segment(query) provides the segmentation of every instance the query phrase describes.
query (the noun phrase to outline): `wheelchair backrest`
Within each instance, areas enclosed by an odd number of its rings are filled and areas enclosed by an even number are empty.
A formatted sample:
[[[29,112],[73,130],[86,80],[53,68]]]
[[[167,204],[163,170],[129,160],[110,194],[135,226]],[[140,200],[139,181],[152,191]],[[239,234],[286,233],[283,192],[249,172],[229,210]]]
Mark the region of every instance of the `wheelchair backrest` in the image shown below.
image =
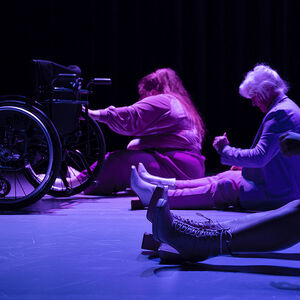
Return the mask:
[[[67,89],[65,91],[61,91],[62,96],[61,94],[60,98],[63,98],[65,93],[65,97],[67,96],[72,98],[72,91],[73,93],[73,97],[76,97],[75,92],[74,94],[76,81],[80,80],[81,70],[77,65],[64,66],[47,60],[39,60],[35,59],[33,62],[34,84],[35,85],[34,90],[35,98],[39,101],[47,100],[53,98],[54,86]],[[64,74],[66,76],[61,76],[60,74]],[[66,95],[67,91],[69,95]]]
[[[59,133],[63,136],[73,133],[79,126],[79,119],[81,111],[81,104],[88,102],[78,102],[79,91],[81,87],[81,69],[77,66],[73,65],[69,66],[65,66],[46,60],[33,60],[33,69],[35,86],[34,93],[37,101],[42,104],[44,112],[45,112],[54,124]]]

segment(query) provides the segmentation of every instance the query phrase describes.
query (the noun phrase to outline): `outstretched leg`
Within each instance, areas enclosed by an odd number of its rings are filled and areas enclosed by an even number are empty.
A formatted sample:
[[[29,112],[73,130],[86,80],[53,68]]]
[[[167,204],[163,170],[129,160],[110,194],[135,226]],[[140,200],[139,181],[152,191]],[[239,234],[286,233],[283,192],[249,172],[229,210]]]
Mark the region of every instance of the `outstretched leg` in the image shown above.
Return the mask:
[[[299,226],[300,210],[300,200],[296,200],[278,209],[266,212],[253,214],[248,216],[227,222],[222,223],[221,227],[217,229],[202,228],[198,228],[175,219],[169,210],[166,199],[161,199],[157,203],[153,219],[153,234],[155,239],[161,242],[169,244],[173,247],[187,260],[193,261],[206,259],[206,258],[232,252],[252,252],[275,251],[290,247],[300,241],[300,230]]]
[[[229,227],[232,233],[231,248],[231,252],[251,252],[274,251],[287,248],[299,242],[300,240],[300,228],[299,224],[300,220],[300,200],[295,200],[277,209],[265,212],[251,214],[245,217],[224,223],[223,226]]]
[[[138,174],[142,180],[143,180],[149,183],[156,185],[164,186],[168,186],[168,188],[175,188],[175,184],[176,180],[175,178],[165,178],[157,176],[151,175],[146,169],[143,163],[140,162],[138,166]]]
[[[172,209],[199,209],[226,208],[229,206],[239,206],[239,184],[241,176],[240,171],[226,171],[215,176],[203,178],[195,180],[175,180],[175,189],[170,189],[168,192],[169,204]],[[150,180],[146,181],[144,176],[142,176],[137,172],[135,167],[133,166],[131,176],[131,187],[137,194],[141,200],[144,206],[148,206],[151,197],[156,185],[149,182]],[[155,177],[159,179],[159,184],[170,186],[161,178]]]

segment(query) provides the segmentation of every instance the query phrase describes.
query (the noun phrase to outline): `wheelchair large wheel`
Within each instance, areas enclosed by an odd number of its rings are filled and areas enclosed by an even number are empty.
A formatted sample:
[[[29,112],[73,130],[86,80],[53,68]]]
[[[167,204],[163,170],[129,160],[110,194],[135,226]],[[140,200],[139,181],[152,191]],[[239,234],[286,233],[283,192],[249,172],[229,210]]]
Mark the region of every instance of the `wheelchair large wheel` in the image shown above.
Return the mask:
[[[60,170],[61,156],[61,145],[59,137],[56,130],[44,113],[35,107],[19,101],[0,101],[0,209],[5,210],[11,210],[23,207],[31,204],[37,201],[46,194],[53,184]],[[39,174],[44,174],[43,179],[37,184],[32,184],[32,177]]]
[[[50,195],[58,197],[64,197],[74,195],[79,193],[86,189],[89,185],[94,184],[97,177],[102,167],[106,150],[105,140],[102,132],[97,122],[82,113],[82,114],[79,120],[78,128],[72,134],[61,137],[62,138],[63,152],[63,158],[60,172],[52,187],[48,192]]]

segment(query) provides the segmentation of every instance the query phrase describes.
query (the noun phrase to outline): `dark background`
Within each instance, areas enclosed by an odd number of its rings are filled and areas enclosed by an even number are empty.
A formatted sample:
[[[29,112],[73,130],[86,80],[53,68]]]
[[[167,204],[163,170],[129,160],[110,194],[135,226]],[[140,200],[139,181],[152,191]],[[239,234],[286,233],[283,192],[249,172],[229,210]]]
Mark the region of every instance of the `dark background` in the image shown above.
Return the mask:
[[[78,1],[47,0],[43,1],[11,1],[7,3],[1,3],[1,81],[0,90],[1,94],[31,94],[32,77],[28,69],[29,61],[34,58],[51,60],[64,65],[75,64],[79,65],[83,71],[83,77],[87,79],[94,77],[111,77],[114,85],[97,90],[98,97],[92,100],[91,108],[103,108],[109,105],[119,106],[131,104],[137,100],[137,82],[143,76],[161,67],[170,67],[177,71],[195,103],[205,122],[208,130],[203,152],[207,159],[207,169],[211,171],[225,169],[220,165],[218,156],[211,146],[214,136],[223,134],[225,130],[232,145],[248,148],[251,144],[263,115],[255,108],[251,107],[250,101],[242,99],[238,93],[238,87],[246,73],[258,62],[265,62],[277,70],[282,77],[290,83],[290,96],[295,102],[300,103],[299,74],[300,59],[299,42],[300,1],[286,0],[279,1],[271,0],[252,1],[240,0],[172,0],[94,0]],[[112,133],[107,127],[103,125],[108,151],[126,147],[129,138]]]

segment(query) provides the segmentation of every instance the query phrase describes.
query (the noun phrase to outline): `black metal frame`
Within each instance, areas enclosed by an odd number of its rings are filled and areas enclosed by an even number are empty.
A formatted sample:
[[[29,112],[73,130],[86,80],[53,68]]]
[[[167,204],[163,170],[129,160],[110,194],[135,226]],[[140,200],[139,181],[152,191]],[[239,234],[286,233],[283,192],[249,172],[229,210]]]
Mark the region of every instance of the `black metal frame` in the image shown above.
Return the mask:
[[[87,148],[91,147],[90,140],[91,127],[100,135],[103,142],[102,157],[104,161],[105,147],[105,142],[101,130],[96,123],[88,117],[89,96],[93,93],[92,87],[95,85],[111,85],[111,78],[94,78],[87,83],[85,89],[83,89],[83,79],[81,76],[81,69],[77,66],[63,66],[47,60],[33,60],[34,81],[35,85],[34,92],[34,99],[29,99],[23,96],[15,95],[1,96],[0,99],[8,101],[17,106],[19,105],[30,108],[37,111],[39,110],[41,115],[45,114],[42,118],[52,129],[52,131],[58,132],[61,145],[61,153],[59,154],[63,162],[66,154],[71,154],[79,159],[85,167],[90,178],[90,182],[94,181],[95,172],[91,171],[87,162],[83,154],[78,150],[67,150],[68,145],[66,141],[74,132],[78,132],[80,121],[80,115],[84,114],[87,138]],[[51,193],[51,189],[40,194],[42,196],[46,193],[65,196],[74,194],[66,178],[63,174],[63,169],[59,173],[66,189],[62,194],[56,191]],[[10,187],[10,183],[1,176],[1,163],[0,165],[0,199],[4,197]],[[18,208],[33,203],[39,199],[35,199],[28,201],[28,198],[25,203],[20,202],[10,205],[7,203],[0,203],[0,208]],[[60,115],[63,110],[63,114],[67,109],[69,117],[66,119]],[[37,186],[40,184],[33,180],[32,184]],[[85,113],[82,112],[82,106],[85,106]],[[0,151],[0,155],[3,155],[4,151]],[[101,171],[98,165],[97,170]]]

